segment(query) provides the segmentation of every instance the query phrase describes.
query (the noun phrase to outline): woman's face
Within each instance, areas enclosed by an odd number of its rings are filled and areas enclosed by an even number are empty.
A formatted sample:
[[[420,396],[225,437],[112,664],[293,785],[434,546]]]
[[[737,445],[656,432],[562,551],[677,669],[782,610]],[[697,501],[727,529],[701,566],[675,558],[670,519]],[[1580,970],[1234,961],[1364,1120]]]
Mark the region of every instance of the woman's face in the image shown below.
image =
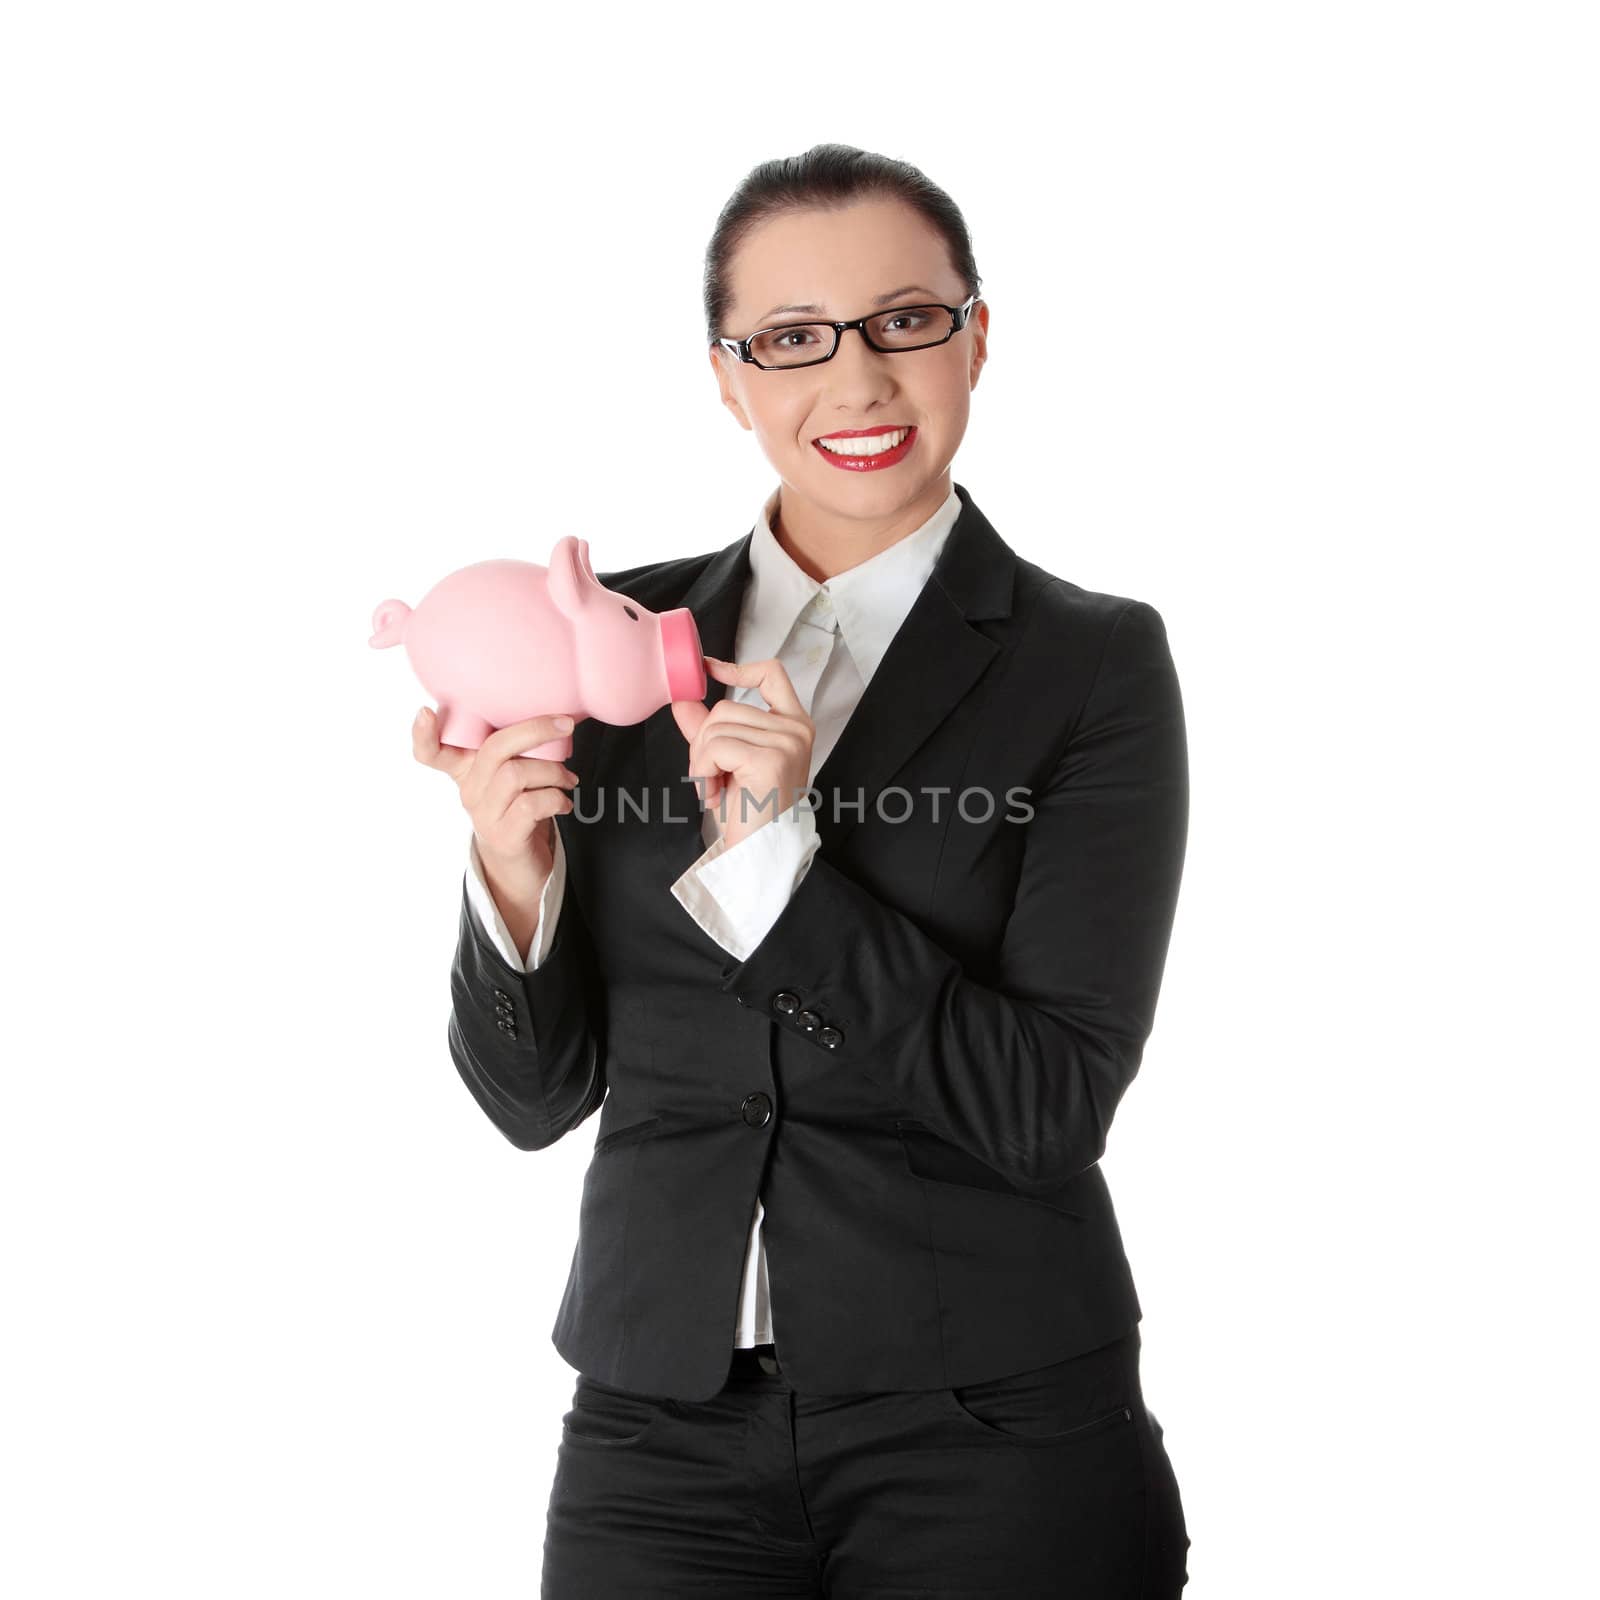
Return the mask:
[[[785,507],[797,496],[829,522],[861,520],[880,527],[927,519],[950,491],[946,473],[964,435],[973,388],[985,359],[988,309],[981,300],[974,305],[965,328],[939,346],[897,353],[874,352],[855,329],[845,334],[831,361],[791,370],[762,370],[716,345],[710,349],[723,401],[743,427],[752,430],[782,482]],[[763,327],[806,320],[842,320],[920,303],[958,304],[967,297],[941,236],[918,212],[898,200],[876,199],[831,211],[813,209],[769,219],[749,235],[736,252],[730,267],[731,304],[721,334],[743,338]],[[887,425],[915,427],[910,449],[895,464],[867,472],[834,466],[814,440],[839,430],[873,429]],[[893,291],[893,298],[880,307],[879,297]]]

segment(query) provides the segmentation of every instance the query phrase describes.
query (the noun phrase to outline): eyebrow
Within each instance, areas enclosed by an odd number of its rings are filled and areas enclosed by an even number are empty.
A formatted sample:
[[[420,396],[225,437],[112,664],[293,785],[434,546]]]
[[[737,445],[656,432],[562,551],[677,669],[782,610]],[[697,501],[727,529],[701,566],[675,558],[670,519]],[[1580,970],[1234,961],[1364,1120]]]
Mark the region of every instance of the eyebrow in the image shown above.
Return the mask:
[[[813,314],[826,314],[825,308],[820,305],[807,303],[775,306],[763,315],[762,320],[775,315],[794,312]],[[924,286],[912,284],[901,287],[878,296],[872,303],[876,306],[881,306],[906,294],[917,293],[932,295],[933,291]]]

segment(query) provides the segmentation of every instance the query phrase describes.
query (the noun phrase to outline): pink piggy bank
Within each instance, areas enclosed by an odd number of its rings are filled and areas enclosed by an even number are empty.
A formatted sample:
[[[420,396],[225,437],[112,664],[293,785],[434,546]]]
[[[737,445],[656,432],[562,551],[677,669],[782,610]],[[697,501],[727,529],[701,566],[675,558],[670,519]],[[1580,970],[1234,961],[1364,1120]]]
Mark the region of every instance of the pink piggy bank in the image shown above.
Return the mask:
[[[571,714],[575,723],[590,716],[615,725],[636,724],[673,700],[704,699],[707,681],[697,626],[687,607],[656,613],[600,584],[590,564],[587,541],[566,535],[555,544],[548,567],[510,559],[487,560],[458,570],[437,583],[413,609],[400,600],[387,599],[375,609],[369,645],[380,650],[403,642],[415,674],[439,706],[441,743],[477,750],[492,731],[537,715]],[[532,757],[565,760],[572,752],[569,735],[520,753]]]

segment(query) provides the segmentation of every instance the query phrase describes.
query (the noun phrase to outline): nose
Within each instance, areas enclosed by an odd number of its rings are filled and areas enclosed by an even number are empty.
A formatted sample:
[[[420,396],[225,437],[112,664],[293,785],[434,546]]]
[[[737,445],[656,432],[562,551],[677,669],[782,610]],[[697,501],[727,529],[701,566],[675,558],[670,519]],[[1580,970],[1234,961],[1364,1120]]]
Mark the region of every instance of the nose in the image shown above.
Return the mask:
[[[850,328],[829,361],[814,370],[827,375],[829,394],[839,410],[851,416],[865,415],[877,400],[887,397],[896,390],[891,355],[875,351],[863,339],[851,342],[847,335],[863,331]]]

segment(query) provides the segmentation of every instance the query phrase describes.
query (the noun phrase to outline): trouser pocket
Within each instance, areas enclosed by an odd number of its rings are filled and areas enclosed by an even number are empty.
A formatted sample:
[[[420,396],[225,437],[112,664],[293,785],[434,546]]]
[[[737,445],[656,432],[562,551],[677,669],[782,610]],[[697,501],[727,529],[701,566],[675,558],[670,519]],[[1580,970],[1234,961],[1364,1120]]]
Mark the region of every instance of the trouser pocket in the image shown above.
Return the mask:
[[[617,1388],[581,1374],[577,1378],[571,1409],[563,1416],[563,1440],[571,1444],[615,1449],[635,1446],[645,1441],[671,1406],[670,1401]]]
[[[1138,1386],[1136,1365],[1128,1359],[1125,1338],[1054,1364],[944,1390],[949,1410],[975,1436],[1021,1445],[1066,1445],[1116,1428],[1130,1428],[1143,1401]]]

